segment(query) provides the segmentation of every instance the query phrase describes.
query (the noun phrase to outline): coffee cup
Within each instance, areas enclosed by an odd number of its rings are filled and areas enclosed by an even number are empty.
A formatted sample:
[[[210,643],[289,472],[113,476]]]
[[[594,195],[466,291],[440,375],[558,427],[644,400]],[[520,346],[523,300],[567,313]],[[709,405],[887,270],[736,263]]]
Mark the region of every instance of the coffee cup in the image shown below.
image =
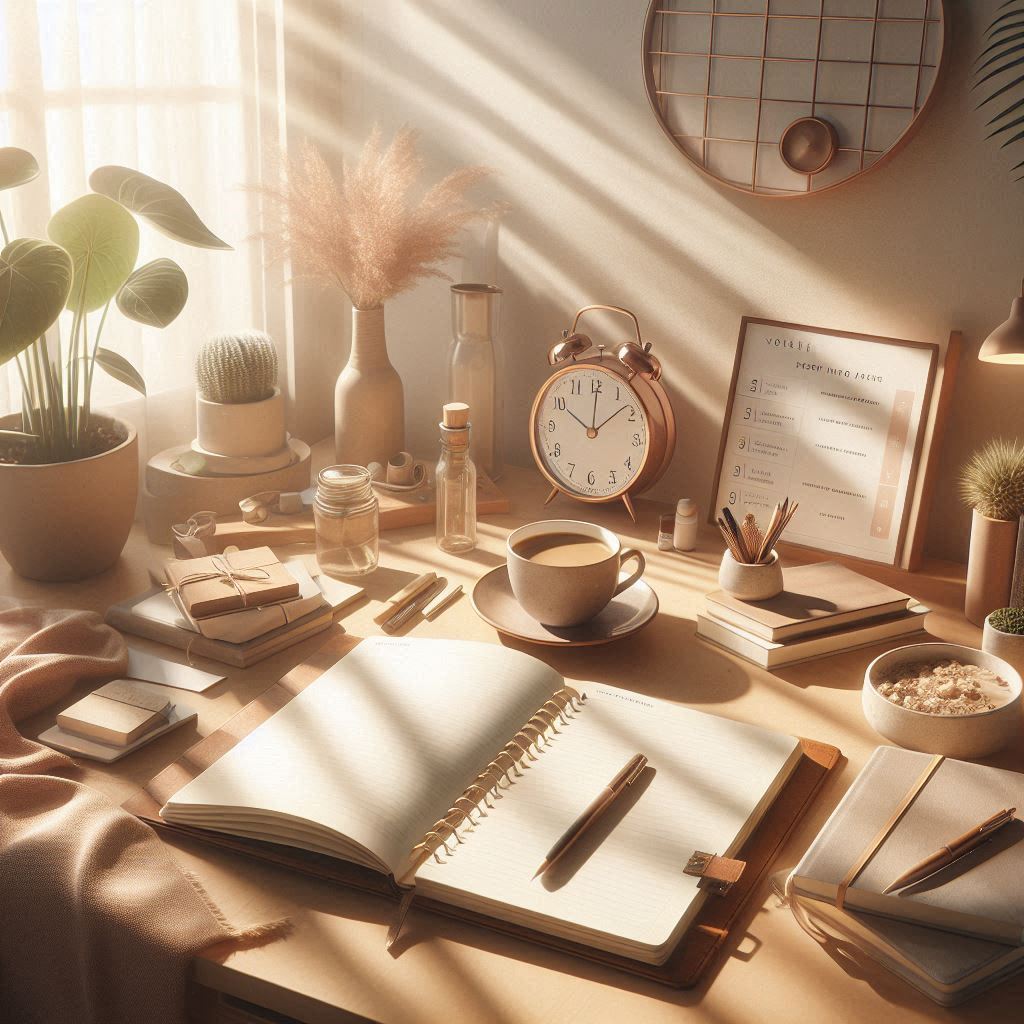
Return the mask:
[[[595,617],[614,597],[630,587],[640,579],[645,569],[644,555],[633,548],[623,548],[617,536],[611,531],[591,523],[568,520],[540,521],[523,527],[510,534],[507,541],[508,572],[512,590],[518,602],[531,617],[546,626],[565,627],[580,625]],[[626,578],[620,579],[621,566],[630,559],[637,563],[635,570]]]

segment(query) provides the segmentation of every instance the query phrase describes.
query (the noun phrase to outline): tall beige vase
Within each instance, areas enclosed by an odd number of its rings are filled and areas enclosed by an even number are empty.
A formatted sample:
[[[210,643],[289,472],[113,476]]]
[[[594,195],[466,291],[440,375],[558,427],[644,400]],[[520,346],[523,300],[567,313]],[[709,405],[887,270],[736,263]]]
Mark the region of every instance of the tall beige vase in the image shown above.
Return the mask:
[[[349,359],[338,378],[335,390],[335,453],[337,462],[365,466],[374,461],[386,465],[390,457],[405,449],[403,386],[400,377],[390,362],[387,351],[383,306],[365,310],[352,308],[352,339]]]
[[[986,616],[995,609],[1007,606],[1010,596],[1019,526],[1019,520],[1006,521],[990,519],[981,515],[975,510],[972,514],[972,522],[965,603],[965,616],[979,627],[984,623]]]

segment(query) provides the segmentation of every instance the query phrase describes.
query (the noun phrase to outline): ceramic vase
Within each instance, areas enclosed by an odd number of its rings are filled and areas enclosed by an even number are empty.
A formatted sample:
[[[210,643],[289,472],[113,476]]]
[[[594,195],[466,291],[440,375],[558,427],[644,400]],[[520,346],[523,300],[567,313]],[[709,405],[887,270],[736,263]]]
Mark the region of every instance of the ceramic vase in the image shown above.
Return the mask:
[[[383,306],[365,310],[352,308],[352,337],[349,359],[338,378],[335,390],[335,454],[337,463],[368,466],[372,461],[387,465],[389,459],[405,448],[403,383],[388,357]]]
[[[729,551],[725,550],[719,572],[719,584],[722,589],[734,597],[744,601],[758,601],[770,599],[783,591],[783,576],[781,562],[776,551],[772,551],[767,562],[754,564],[738,562]]]
[[[972,522],[965,601],[965,615],[973,624],[982,625],[987,615],[994,610],[1009,605],[1019,526],[1018,520],[1006,521],[990,519],[981,515],[975,510],[972,514]]]
[[[138,441],[135,429],[125,422],[94,414],[93,419],[108,423],[126,440],[105,453],[71,462],[35,465],[0,464],[0,551],[18,575],[40,581],[66,581],[84,579],[110,568],[118,559],[128,537],[135,514],[138,489]],[[0,427],[20,429],[21,417],[17,415],[0,419]]]
[[[986,616],[983,629],[982,650],[1002,659],[1008,663],[1019,672],[1024,673],[1024,635],[1018,634],[1006,633],[992,626],[990,616]]]

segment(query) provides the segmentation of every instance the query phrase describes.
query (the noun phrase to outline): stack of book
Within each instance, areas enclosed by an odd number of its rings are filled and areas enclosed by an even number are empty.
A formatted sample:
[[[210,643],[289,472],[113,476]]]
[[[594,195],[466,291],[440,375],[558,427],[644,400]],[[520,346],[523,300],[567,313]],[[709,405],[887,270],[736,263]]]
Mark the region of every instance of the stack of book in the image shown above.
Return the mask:
[[[946,758],[921,785],[932,755],[890,747],[878,747],[789,878],[789,898],[809,917],[817,939],[823,932],[868,955],[940,1004],[956,1005],[1024,968],[1024,897],[1019,881],[1024,867],[1024,822],[1015,819],[960,859],[938,858],[934,872],[895,889],[892,884],[916,865],[953,847],[996,811],[1024,806],[1024,777],[1020,773]],[[845,890],[841,908],[837,906],[839,888],[862,857],[874,850]],[[900,817],[896,812],[912,789],[919,792]]]
[[[261,571],[248,572],[238,563],[237,581],[244,589],[253,585],[269,587],[272,582],[285,585],[270,594],[257,596],[239,608],[234,586],[227,586],[214,574],[208,579],[199,579],[208,567],[193,565],[210,559],[174,560],[168,563],[168,578],[173,581],[193,580],[206,586],[158,586],[137,597],[109,608],[107,622],[121,631],[146,638],[236,667],[250,666],[330,627],[338,610],[363,596],[364,589],[312,572],[304,559],[291,559],[281,564],[266,548],[241,553]],[[265,582],[240,578],[265,575],[277,578]],[[285,597],[273,595],[285,591]]]
[[[914,634],[923,631],[926,608],[902,592],[861,575],[837,563],[826,562],[785,569],[785,590],[774,598],[758,602],[744,602],[720,590],[707,595],[707,610],[697,618],[697,635],[764,668],[774,668]]]

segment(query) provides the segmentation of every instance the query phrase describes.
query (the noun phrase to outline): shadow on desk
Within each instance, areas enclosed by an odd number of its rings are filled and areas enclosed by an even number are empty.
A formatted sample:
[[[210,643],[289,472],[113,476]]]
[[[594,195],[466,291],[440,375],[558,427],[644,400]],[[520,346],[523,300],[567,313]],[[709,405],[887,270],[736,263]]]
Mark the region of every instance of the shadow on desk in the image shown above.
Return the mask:
[[[633,690],[657,698],[689,704],[719,704],[740,698],[750,687],[749,676],[743,665],[697,639],[695,621],[660,612],[649,625],[632,636],[608,644],[574,648],[538,645],[499,634],[499,639],[504,646],[541,658],[569,680],[601,683]],[[668,681],[658,683],[655,678],[660,674],[649,671],[651,663],[670,664],[679,666]]]

